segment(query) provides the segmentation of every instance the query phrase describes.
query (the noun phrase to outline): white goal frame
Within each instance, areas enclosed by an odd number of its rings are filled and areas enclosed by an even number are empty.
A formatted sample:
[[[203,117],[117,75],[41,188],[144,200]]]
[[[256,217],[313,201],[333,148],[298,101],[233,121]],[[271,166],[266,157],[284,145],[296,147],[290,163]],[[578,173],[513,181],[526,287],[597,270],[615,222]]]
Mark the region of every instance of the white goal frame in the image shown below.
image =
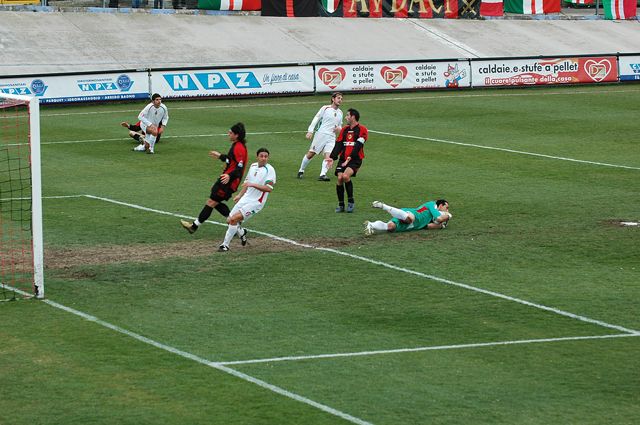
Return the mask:
[[[31,175],[32,229],[32,235],[34,291],[34,295],[40,299],[44,298],[44,270],[42,208],[42,190],[40,140],[40,118],[39,99],[36,97],[0,93],[0,98],[13,99],[27,103],[29,116],[29,137],[30,153]]]

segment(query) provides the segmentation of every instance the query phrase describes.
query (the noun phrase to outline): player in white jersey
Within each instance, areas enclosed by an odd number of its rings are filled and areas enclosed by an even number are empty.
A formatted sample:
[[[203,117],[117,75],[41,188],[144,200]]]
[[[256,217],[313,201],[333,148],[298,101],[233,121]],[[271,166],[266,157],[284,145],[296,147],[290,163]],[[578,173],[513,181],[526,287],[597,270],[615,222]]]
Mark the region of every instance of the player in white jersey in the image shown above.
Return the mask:
[[[330,167],[329,156],[332,151],[335,144],[336,136],[342,126],[343,113],[339,108],[343,99],[343,94],[336,92],[331,95],[331,104],[323,106],[314,117],[308,129],[306,136],[307,139],[313,139],[309,150],[305,155],[302,160],[298,174],[298,178],[302,178],[306,167],[312,158],[317,154],[324,153],[324,159],[322,163],[321,172],[318,180],[323,181],[330,181],[326,174]]]
[[[269,194],[273,189],[276,182],[276,173],[274,168],[268,163],[270,152],[265,148],[260,148],[257,152],[257,162],[253,163],[248,170],[246,177],[241,190],[234,198],[235,204],[227,219],[228,227],[223,243],[219,246],[218,251],[221,252],[229,251],[230,242],[237,233],[241,231],[240,237],[243,247],[247,242],[246,235],[248,234],[246,229],[239,229],[241,223],[261,211],[266,203]]]
[[[139,123],[139,127],[144,134],[137,139],[142,143],[132,150],[141,152],[154,153],[154,147],[157,139],[163,132],[167,124],[169,118],[168,109],[162,102],[162,98],[159,93],[152,94],[152,102],[145,106],[138,115]],[[135,133],[133,136],[130,131],[130,136],[135,138]],[[130,128],[127,123],[122,123],[123,126],[127,125]]]

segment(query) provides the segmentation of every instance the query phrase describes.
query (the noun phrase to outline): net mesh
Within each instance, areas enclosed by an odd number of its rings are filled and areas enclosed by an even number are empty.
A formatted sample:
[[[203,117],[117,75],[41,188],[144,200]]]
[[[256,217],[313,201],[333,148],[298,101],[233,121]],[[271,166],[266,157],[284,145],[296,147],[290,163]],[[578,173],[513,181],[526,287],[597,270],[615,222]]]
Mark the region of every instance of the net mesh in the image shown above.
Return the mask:
[[[15,291],[8,290],[7,286],[29,293],[34,293],[34,277],[32,231],[32,212],[29,119],[29,102],[0,97],[0,277],[2,285],[0,299],[9,299],[17,296]]]

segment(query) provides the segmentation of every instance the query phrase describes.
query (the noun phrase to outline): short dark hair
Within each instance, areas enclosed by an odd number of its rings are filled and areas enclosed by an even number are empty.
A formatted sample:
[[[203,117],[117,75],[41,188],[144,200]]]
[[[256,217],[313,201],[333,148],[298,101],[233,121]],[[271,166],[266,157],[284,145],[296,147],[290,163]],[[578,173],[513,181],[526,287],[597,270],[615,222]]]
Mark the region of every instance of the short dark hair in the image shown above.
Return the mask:
[[[340,92],[333,92],[331,96],[332,99],[336,98],[338,96],[342,96],[344,95]]]
[[[151,98],[152,101],[158,98],[159,98],[163,97],[158,93],[154,93]]]
[[[360,114],[356,109],[350,108],[347,112],[354,117],[355,117],[356,121],[359,121],[360,117]]]
[[[260,153],[265,152],[269,155],[270,155],[270,153],[268,149],[264,147],[262,147],[258,149],[256,153],[256,155],[257,157]]]
[[[241,122],[239,122],[235,124],[230,128],[230,131],[238,135],[238,140],[242,142],[246,141],[245,140],[246,134],[245,125]]]
[[[444,199],[440,199],[436,200],[436,206],[438,207],[445,204],[448,204],[448,201]]]

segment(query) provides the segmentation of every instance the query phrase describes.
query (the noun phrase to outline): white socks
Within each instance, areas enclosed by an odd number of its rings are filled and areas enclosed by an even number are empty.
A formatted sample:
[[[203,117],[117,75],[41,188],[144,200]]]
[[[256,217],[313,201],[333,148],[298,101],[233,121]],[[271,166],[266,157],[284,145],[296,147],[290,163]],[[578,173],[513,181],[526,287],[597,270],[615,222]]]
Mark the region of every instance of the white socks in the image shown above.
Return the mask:
[[[321,171],[320,175],[325,177],[328,171],[328,165],[327,160],[323,160],[322,165]]]
[[[310,160],[306,157],[308,156],[304,155],[300,167],[299,172],[304,172],[304,171],[306,167],[309,164]]]
[[[383,204],[382,209],[387,212],[393,217],[398,219],[402,221],[406,220],[408,216],[408,212],[385,204]]]
[[[228,225],[228,228],[224,238],[223,245],[229,247],[231,241],[238,231],[238,226],[236,225]]]
[[[370,224],[372,229],[377,233],[387,232],[388,228],[387,223],[379,220],[378,221],[372,222]]]

